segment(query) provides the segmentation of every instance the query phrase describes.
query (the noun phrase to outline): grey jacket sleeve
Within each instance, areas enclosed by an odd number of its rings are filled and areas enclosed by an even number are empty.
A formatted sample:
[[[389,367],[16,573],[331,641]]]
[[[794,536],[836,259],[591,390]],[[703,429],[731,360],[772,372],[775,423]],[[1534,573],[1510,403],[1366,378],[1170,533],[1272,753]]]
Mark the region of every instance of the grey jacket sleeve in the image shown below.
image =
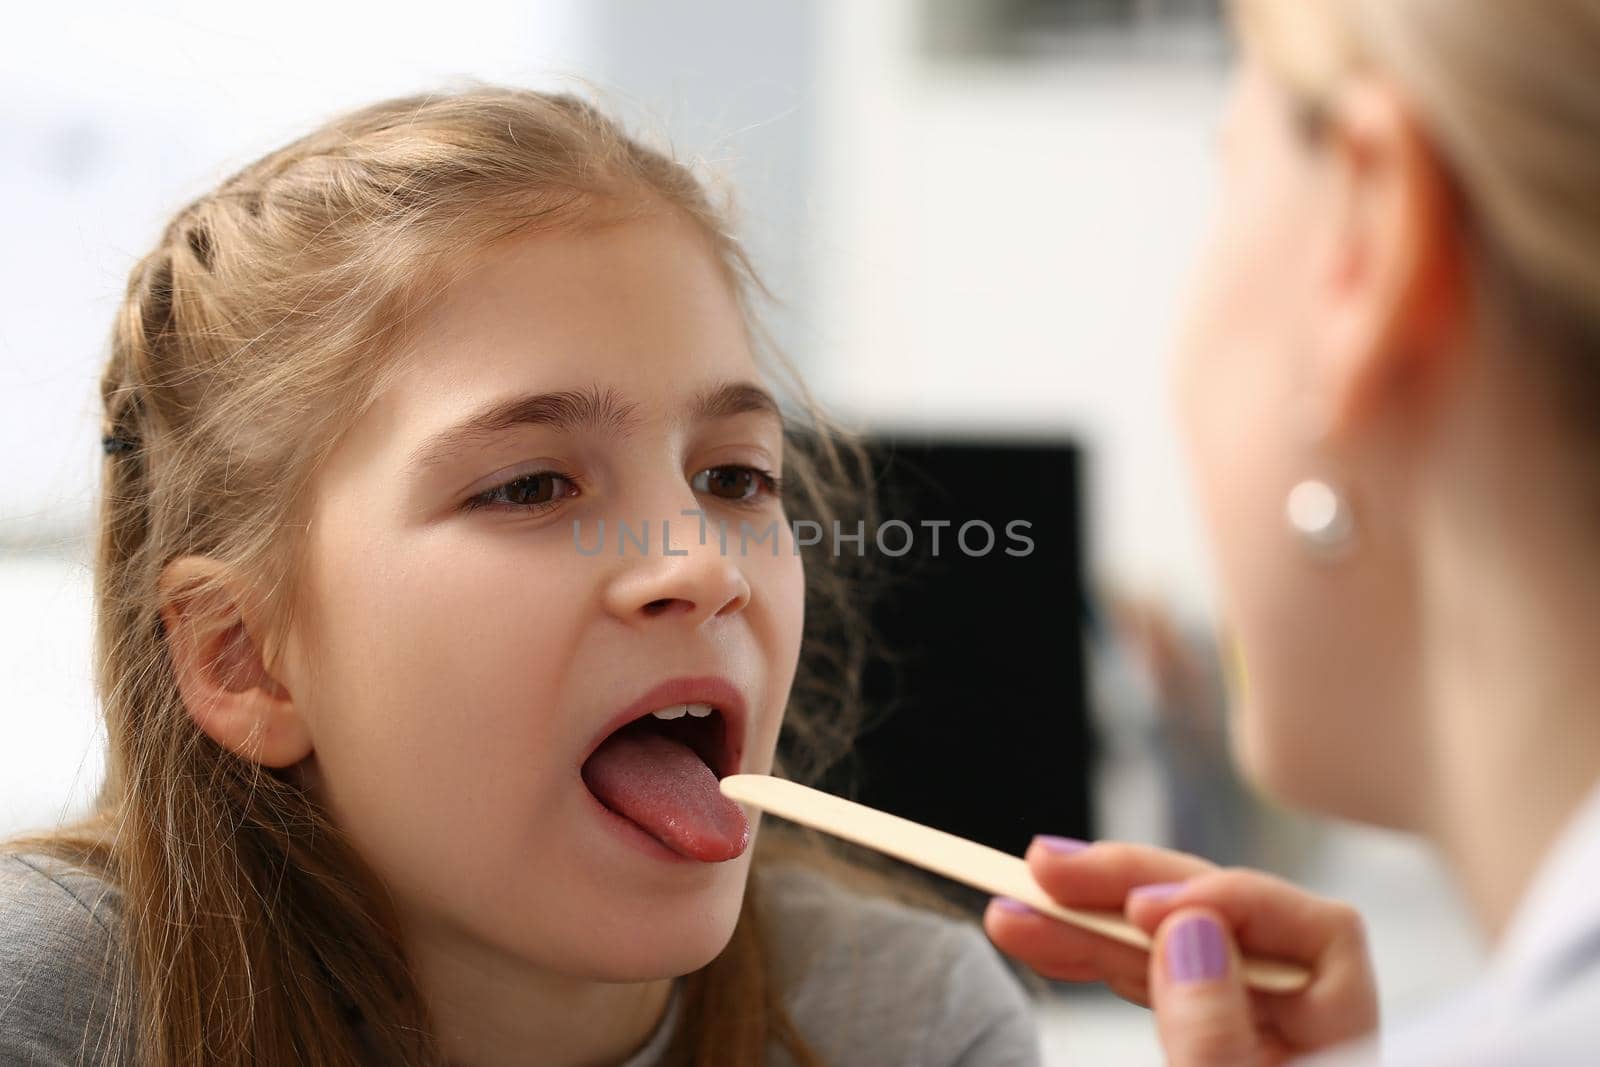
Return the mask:
[[[953,1067],[1036,1067],[1042,1061],[1038,1026],[1033,1004],[977,927],[958,927],[953,932],[954,945],[953,961],[925,1061],[931,1064],[949,1063]]]
[[[112,1042],[110,1005],[116,961],[116,894],[98,879],[45,856],[0,854],[0,1064],[56,1067],[123,1062],[127,1046]]]
[[[790,869],[774,879],[774,946],[792,1020],[815,1054],[832,1067],[1036,1067],[1041,1058],[1033,1007],[1022,987],[975,924],[839,890],[812,873]],[[789,1067],[789,1057],[775,1054],[770,1063]]]

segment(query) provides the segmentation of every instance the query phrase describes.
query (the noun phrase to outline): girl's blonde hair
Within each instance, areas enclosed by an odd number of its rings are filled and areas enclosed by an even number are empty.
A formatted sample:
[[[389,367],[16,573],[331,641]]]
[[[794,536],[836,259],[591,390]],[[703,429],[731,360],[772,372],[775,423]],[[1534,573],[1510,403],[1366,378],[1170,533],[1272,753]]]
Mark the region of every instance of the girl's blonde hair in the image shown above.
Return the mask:
[[[1363,68],[1378,70],[1409,98],[1456,187],[1465,238],[1487,326],[1547,364],[1548,383],[1564,398],[1576,427],[1593,430],[1600,421],[1600,269],[1600,6],[1589,0],[1517,0],[1513,2],[1460,3],[1455,0],[1234,0],[1234,14],[1244,36],[1298,98],[1304,114],[1326,106],[1342,79]]]
[[[761,286],[719,210],[687,166],[639,143],[579,98],[510,88],[479,87],[389,100],[344,115],[245,168],[181,210],[132,272],[103,377],[104,429],[133,447],[106,457],[95,563],[95,678],[109,739],[107,774],[93,815],[83,823],[8,846],[44,850],[103,873],[124,896],[114,1028],[133,1035],[139,1065],[437,1064],[441,1061],[382,885],[326,813],[285,774],[236,756],[209,740],[187,715],[166,650],[157,579],[168,561],[195,553],[223,562],[227,571],[184,594],[247,601],[269,670],[302,601],[309,481],[343,434],[380,393],[419,310],[488,247],[508,238],[666,208],[703,232],[744,311],[755,349],[767,356],[802,410],[791,422],[786,474],[789,514],[827,523],[870,498],[870,471],[861,448],[824,421],[782,358],[762,343],[751,305]],[[816,1062],[786,1018],[770,977],[759,907],[765,851],[757,857],[739,922],[727,950],[688,981],[674,1062],[730,1066],[760,1062],[769,1041],[784,1043],[800,1063]],[[841,560],[808,559],[805,649],[780,751],[793,775],[820,772],[840,756],[854,731],[863,628]]]

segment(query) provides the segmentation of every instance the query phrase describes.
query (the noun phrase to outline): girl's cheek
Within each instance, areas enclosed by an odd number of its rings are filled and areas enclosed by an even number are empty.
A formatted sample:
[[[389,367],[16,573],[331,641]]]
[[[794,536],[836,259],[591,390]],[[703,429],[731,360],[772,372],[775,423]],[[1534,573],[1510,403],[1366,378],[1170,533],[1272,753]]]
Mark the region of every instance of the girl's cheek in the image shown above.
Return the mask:
[[[804,620],[805,590],[805,579],[803,563],[798,555],[794,554],[791,547],[780,560],[783,570],[784,599],[785,617],[794,656],[798,656]]]
[[[761,752],[749,754],[768,762],[777,738],[800,657],[804,625],[805,577],[800,557],[794,553],[792,540],[787,540],[780,545],[777,557],[766,557],[747,570],[754,595],[765,600],[768,609],[764,612],[766,636],[762,643],[773,710],[765,726]]]

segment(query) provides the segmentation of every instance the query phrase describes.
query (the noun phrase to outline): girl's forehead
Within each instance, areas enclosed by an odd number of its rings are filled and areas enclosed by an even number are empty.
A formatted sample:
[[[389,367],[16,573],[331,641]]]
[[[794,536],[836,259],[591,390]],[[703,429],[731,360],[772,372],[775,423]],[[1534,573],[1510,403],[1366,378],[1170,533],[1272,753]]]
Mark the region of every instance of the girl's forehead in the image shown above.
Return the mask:
[[[391,405],[432,408],[521,391],[599,388],[624,393],[638,403],[677,394],[708,379],[753,378],[757,373],[742,308],[711,248],[689,224],[671,217],[654,216],[595,229],[528,235],[484,254],[419,316],[386,379],[384,393]]]
[[[568,319],[604,309],[636,307],[697,294],[698,301],[737,311],[734,295],[708,238],[700,228],[677,214],[655,214],[598,225],[526,233],[470,255],[462,274],[436,299],[424,325],[459,329],[480,320],[484,313],[543,315],[560,310]]]
[[[456,412],[448,425],[430,432],[414,447],[406,468],[418,476],[505,432],[523,426],[540,427],[562,433],[604,432],[607,436],[626,438],[645,429],[652,422],[674,426],[740,416],[760,416],[780,430],[784,422],[779,402],[763,385],[751,379],[730,379],[701,382],[683,381],[681,392],[648,404],[620,389],[590,383],[581,387],[533,393],[517,393],[495,398],[468,412]]]
[[[375,407],[386,408],[404,424],[496,421],[491,412],[548,410],[560,414],[562,424],[623,429],[684,410],[709,411],[705,398],[714,394],[768,395],[762,376],[745,337],[739,332],[720,337],[708,332],[679,336],[666,333],[633,337],[600,330],[580,337],[554,338],[515,333],[428,351],[394,377]]]

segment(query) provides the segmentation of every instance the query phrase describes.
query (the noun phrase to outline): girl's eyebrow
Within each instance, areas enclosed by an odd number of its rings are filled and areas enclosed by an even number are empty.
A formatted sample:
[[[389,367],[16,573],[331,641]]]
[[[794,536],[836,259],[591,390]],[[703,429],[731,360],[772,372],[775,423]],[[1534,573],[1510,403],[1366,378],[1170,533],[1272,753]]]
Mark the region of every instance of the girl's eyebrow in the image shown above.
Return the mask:
[[[735,381],[713,386],[698,394],[690,407],[691,421],[725,418],[745,414],[763,414],[771,416],[781,424],[783,419],[780,407],[771,394],[756,384],[744,381]]]
[[[417,475],[495,437],[511,427],[526,425],[544,426],[563,432],[599,427],[625,437],[638,422],[638,405],[621,398],[613,389],[586,389],[515,395],[492,403],[460,423],[429,438],[412,453],[410,471]],[[782,422],[781,408],[771,394],[752,382],[736,381],[719,384],[699,392],[688,408],[690,420],[725,418],[748,413],[767,413]]]

